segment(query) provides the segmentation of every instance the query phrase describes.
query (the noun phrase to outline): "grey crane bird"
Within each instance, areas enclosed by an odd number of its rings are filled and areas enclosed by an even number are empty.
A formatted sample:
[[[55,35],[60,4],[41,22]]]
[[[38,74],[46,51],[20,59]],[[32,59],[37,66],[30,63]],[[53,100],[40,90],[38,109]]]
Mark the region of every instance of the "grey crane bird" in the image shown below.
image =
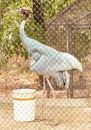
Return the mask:
[[[24,31],[24,28],[25,24],[29,17],[30,13],[30,12],[27,8],[23,8],[16,11],[16,12],[20,13],[24,15],[24,18],[20,26],[20,37],[24,46],[28,53],[32,58],[32,60],[30,64],[31,68],[31,70],[41,75],[45,76],[48,83],[54,95],[54,90],[52,86],[47,77],[54,77],[56,81],[58,86],[62,87],[65,82],[65,87],[69,87],[69,73],[67,71],[69,70],[76,69],[82,72],[83,70],[81,63],[73,56],[71,54],[67,53],[60,52],[54,49],[39,42],[38,41],[31,38],[27,37]]]

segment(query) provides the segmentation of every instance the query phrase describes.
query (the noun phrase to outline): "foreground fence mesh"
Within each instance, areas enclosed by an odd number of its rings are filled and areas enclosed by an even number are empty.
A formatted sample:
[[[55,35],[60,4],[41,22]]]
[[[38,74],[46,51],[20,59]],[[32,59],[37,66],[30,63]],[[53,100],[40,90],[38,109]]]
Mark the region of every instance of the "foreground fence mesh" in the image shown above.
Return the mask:
[[[89,0],[50,0],[51,1],[43,0],[32,0],[28,1],[22,0],[19,1],[15,0],[7,0],[5,1],[0,1],[0,66],[0,130],[29,130],[27,129],[36,130],[87,130],[91,130],[91,87],[91,24],[91,1]],[[20,25],[22,21],[26,21],[25,28],[25,35],[23,32],[23,22],[20,29]],[[28,12],[28,8],[31,11]],[[82,72],[81,64],[83,68]],[[32,39],[27,39],[27,37],[30,38]],[[27,9],[23,7],[27,7]],[[35,39],[36,41],[32,40]]]

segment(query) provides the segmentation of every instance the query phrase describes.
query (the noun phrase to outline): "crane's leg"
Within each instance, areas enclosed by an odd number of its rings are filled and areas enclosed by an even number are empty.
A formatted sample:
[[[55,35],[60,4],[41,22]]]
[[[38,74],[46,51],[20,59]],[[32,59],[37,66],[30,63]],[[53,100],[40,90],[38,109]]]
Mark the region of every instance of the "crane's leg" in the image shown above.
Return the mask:
[[[45,78],[43,75],[43,98],[47,97],[45,95],[46,89]]]
[[[56,98],[55,91],[54,91],[53,87],[50,82],[49,79],[46,77],[46,79],[51,90],[53,95],[53,99],[55,99]],[[56,120],[56,110],[54,109],[54,111],[53,111],[53,126],[57,125],[57,120]],[[55,100],[53,102],[55,103]],[[55,104],[56,105],[56,104]]]
[[[41,114],[40,119],[36,119],[36,121],[42,121],[46,119],[43,119],[44,106],[45,104],[44,100],[46,96],[45,97],[46,87],[45,80],[45,76],[43,76],[43,91],[42,96],[43,94],[43,99],[41,101],[42,106],[41,107]]]
[[[43,78],[43,94],[42,107],[41,109],[42,111],[40,119],[41,118],[40,120],[44,120],[46,119],[43,119],[43,115],[44,109],[43,109],[45,104],[44,100],[46,96],[45,94],[46,90],[45,77],[44,75]]]
[[[44,109],[43,109],[45,104],[44,100],[46,96],[45,94],[46,90],[45,77],[44,75],[43,78],[43,91],[42,96],[43,94],[43,99],[41,105],[42,103],[41,109],[41,113],[40,120],[38,121],[42,121],[46,119],[43,119],[43,115]]]
[[[54,100],[56,98],[54,89],[53,88],[53,87],[50,82],[48,78],[46,76],[46,79],[50,88],[52,92]]]

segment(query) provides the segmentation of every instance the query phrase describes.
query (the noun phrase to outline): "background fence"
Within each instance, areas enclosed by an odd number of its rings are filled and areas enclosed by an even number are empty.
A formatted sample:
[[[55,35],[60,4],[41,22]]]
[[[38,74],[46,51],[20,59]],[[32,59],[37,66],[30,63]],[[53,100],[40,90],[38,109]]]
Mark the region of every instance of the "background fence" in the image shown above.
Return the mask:
[[[80,90],[83,90],[83,93],[86,89],[86,91],[90,91],[89,88],[90,87],[89,85],[91,82],[90,78],[90,74],[88,74],[88,70],[89,72],[91,71],[90,64],[91,64],[89,59],[91,54],[90,55],[91,49],[91,40],[90,33],[91,35],[90,27],[91,24],[90,21],[91,10],[90,12],[91,5],[89,0],[85,1],[86,2],[82,1],[77,0],[79,1],[74,1],[71,5],[67,7],[60,13],[59,13],[52,19],[47,22],[47,43],[50,43],[50,45],[61,51],[66,52],[68,52],[72,54],[78,58],[82,63],[84,67],[84,73],[78,76],[79,77],[77,80],[76,75],[77,74],[72,74],[73,78],[71,77],[71,81],[73,79],[72,84],[72,88],[70,88],[71,93],[73,93],[72,91],[76,92],[74,91],[78,89]],[[88,94],[86,95],[83,94],[83,98],[84,96],[88,97],[89,96]],[[81,93],[77,96],[77,97],[81,96]],[[72,96],[74,96],[74,94],[69,95]]]

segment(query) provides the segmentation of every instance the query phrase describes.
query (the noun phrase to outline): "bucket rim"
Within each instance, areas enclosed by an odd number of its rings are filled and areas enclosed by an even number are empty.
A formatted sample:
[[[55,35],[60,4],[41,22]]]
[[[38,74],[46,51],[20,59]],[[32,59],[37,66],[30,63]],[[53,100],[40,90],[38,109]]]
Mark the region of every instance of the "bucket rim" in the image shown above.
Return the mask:
[[[14,93],[23,93],[23,94],[27,93],[36,92],[36,89],[28,89],[24,88],[26,89],[15,89],[11,91]]]

